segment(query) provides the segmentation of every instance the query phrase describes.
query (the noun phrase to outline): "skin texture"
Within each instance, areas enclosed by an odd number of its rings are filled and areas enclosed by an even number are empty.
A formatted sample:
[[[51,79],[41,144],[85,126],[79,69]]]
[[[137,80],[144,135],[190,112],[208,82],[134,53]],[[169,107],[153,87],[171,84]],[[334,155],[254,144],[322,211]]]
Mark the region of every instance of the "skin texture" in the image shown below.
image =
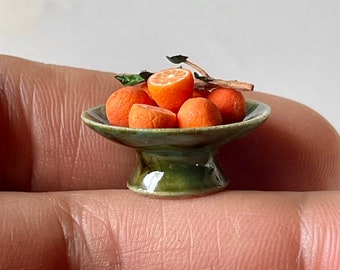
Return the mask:
[[[0,190],[0,269],[243,269],[336,269],[340,262],[340,143],[339,134],[320,115],[303,105],[286,99],[258,92],[245,93],[246,97],[263,101],[271,106],[272,114],[268,121],[251,134],[222,148],[219,154],[219,162],[232,181],[227,191],[204,197],[181,200],[165,200],[142,197],[125,190],[125,184],[135,164],[134,151],[104,139],[81,123],[80,114],[82,110],[105,102],[106,98],[120,85],[110,73],[47,65],[7,56],[0,56]]]

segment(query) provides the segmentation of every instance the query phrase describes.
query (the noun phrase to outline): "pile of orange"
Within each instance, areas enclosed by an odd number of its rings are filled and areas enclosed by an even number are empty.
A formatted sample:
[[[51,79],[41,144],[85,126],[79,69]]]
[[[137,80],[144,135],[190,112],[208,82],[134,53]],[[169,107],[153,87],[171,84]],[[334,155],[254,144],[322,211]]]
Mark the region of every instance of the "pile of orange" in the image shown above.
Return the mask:
[[[242,121],[246,113],[246,102],[244,97],[241,92],[230,88],[218,88],[207,90],[201,90],[195,89],[194,78],[191,71],[183,68],[172,68],[155,73],[148,78],[147,82],[136,86],[125,86],[112,93],[106,102],[106,113],[110,124],[116,126],[121,126],[135,128],[188,128],[213,126],[232,123]]]

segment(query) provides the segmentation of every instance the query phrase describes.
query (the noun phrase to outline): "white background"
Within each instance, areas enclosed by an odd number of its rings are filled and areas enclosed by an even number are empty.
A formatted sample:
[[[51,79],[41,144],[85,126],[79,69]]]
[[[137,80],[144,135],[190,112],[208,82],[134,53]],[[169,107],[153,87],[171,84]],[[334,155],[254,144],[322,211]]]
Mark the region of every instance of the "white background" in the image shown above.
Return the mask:
[[[37,61],[115,72],[138,72],[145,68],[152,71],[173,66],[166,60],[165,55],[185,54],[191,60],[203,66],[212,76],[227,79],[234,79],[255,83],[255,90],[291,98],[315,109],[340,130],[340,110],[338,104],[340,100],[340,12],[339,0],[285,0],[281,1],[263,0],[212,0],[208,1],[196,0],[173,0],[169,1],[153,0],[121,0],[0,0],[0,53],[22,57]]]

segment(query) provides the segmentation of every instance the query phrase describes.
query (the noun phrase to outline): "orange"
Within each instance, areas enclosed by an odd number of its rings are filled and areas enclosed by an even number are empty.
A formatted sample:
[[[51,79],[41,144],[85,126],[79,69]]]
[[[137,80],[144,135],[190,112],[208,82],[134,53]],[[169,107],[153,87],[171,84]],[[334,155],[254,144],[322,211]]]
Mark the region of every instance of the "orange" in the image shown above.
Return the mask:
[[[176,127],[177,121],[176,114],[169,110],[155,106],[148,105],[144,104],[134,104],[131,108],[129,115],[129,127],[134,128],[171,128]]]
[[[220,112],[216,105],[208,99],[201,97],[197,97],[195,98],[191,98],[184,102],[177,114],[177,125],[181,128],[205,127],[209,126],[213,126],[222,124],[222,117]]]
[[[147,83],[150,95],[154,99],[158,106],[172,111],[176,113],[179,109],[183,102],[192,97],[194,86],[194,78],[192,73],[190,70],[179,68],[172,68],[161,71],[155,73],[148,78]]]
[[[152,98],[149,92],[148,85],[147,87],[147,82],[143,82],[135,85],[134,86],[139,88],[145,91],[150,97],[151,98]]]
[[[111,125],[128,127],[128,118],[130,110],[133,104],[138,103],[154,105],[154,102],[144,90],[140,88],[132,86],[125,86],[112,93],[106,102],[106,113],[108,120]]]
[[[206,98],[211,92],[215,87],[212,86],[207,84],[208,85],[201,85],[198,81],[197,85],[195,80],[195,85],[192,98],[193,97],[204,97]]]
[[[210,93],[210,91],[205,89],[194,89],[193,94],[192,98],[193,97],[202,97],[206,98]]]
[[[227,124],[242,121],[246,114],[246,102],[244,97],[242,93],[236,90],[229,88],[216,88],[209,94],[207,98],[215,104],[219,109],[222,115],[224,125]]]

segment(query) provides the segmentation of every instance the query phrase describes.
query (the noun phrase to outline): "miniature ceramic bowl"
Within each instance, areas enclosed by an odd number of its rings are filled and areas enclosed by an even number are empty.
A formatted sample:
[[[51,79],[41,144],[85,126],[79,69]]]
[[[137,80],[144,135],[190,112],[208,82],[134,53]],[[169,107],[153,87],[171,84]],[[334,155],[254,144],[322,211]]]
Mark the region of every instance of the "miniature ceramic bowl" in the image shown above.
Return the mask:
[[[247,100],[247,109],[246,116],[243,121],[231,124],[199,128],[174,128],[152,129],[141,129],[113,126],[109,124],[105,112],[105,105],[98,106],[84,111],[81,116],[86,125],[101,135],[112,141],[136,149],[138,161],[134,172],[127,184],[129,189],[138,193],[146,195],[169,197],[183,197],[204,195],[224,189],[229,181],[223,174],[218,165],[215,158],[220,146],[238,138],[243,137],[264,122],[269,116],[271,111],[269,106],[254,100]]]

